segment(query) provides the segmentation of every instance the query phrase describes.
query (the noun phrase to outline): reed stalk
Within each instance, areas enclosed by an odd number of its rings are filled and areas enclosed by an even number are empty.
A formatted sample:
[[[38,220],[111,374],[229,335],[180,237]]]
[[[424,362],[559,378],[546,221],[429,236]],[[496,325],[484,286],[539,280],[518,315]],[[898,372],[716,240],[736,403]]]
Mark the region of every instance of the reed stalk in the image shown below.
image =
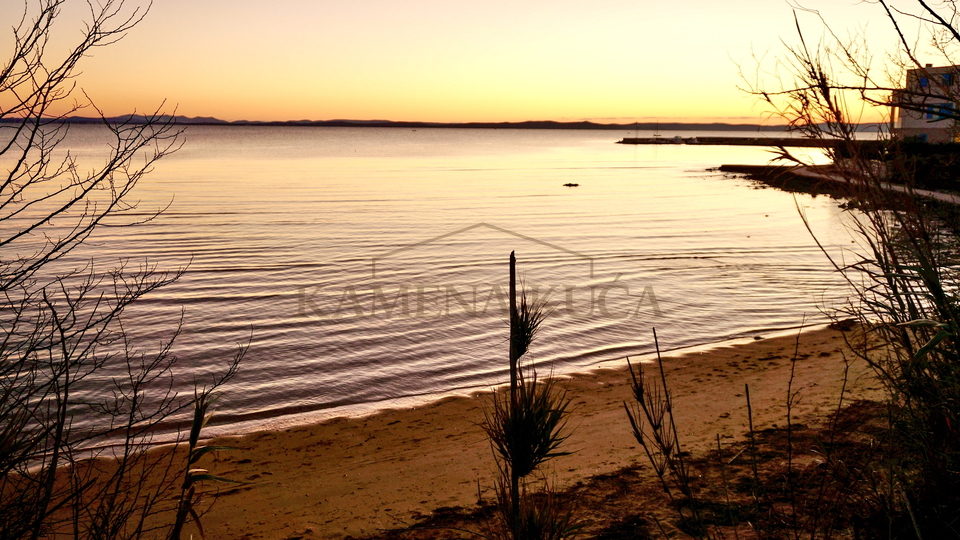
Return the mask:
[[[491,408],[485,411],[484,428],[490,440],[500,471],[500,479],[497,485],[498,507],[504,523],[503,534],[513,540],[557,540],[575,535],[578,529],[574,513],[562,505],[544,479],[540,489],[532,489],[531,479],[545,461],[568,454],[558,448],[569,435],[567,424],[571,400],[552,378],[540,379],[532,362],[525,370],[520,360],[528,351],[546,316],[542,302],[530,302],[521,287],[518,292],[515,253],[510,254],[510,291],[509,390],[495,390]]]

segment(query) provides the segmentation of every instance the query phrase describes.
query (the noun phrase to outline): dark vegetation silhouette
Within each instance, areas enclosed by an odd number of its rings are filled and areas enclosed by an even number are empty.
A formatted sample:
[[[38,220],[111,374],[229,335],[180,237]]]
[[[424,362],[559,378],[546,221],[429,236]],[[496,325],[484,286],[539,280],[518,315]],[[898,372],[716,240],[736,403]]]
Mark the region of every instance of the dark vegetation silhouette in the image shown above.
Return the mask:
[[[159,427],[189,419],[194,396],[180,396],[172,389],[176,358],[171,347],[181,328],[176,320],[162,340],[146,334],[128,314],[135,302],[182,277],[183,269],[163,272],[150,262],[85,260],[78,249],[103,227],[136,226],[152,219],[163,209],[139,209],[134,194],[136,186],[158,160],[180,148],[180,129],[158,111],[127,122],[103,121],[100,128],[110,136],[101,161],[94,166],[70,152],[66,117],[85,107],[96,108],[74,83],[83,57],[115,42],[144,19],[146,9],[111,0],[91,4],[79,38],[62,54],[58,35],[64,0],[25,1],[18,18],[13,4],[4,5],[4,18],[17,20],[4,41],[10,45],[0,71],[0,308],[0,539],[40,538],[58,534],[78,538],[179,537],[177,507],[196,518],[203,511],[197,499],[203,478],[181,474],[181,459],[195,463],[206,453],[191,432],[189,459],[175,452],[147,455]],[[196,380],[199,417],[210,398],[235,372],[246,348],[242,345],[218,375]],[[178,497],[182,485],[191,495]]]
[[[882,157],[859,154],[849,99],[851,90],[863,102],[896,105],[908,110],[926,111],[933,100],[957,103],[956,86],[947,82],[950,78],[930,75],[928,87],[918,89],[876,84],[863,41],[838,39],[830,31],[819,44],[808,43],[801,32],[800,46],[790,49],[787,65],[791,66],[792,85],[766,94],[763,99],[777,108],[790,123],[810,137],[837,139],[844,148],[843,157],[834,159],[834,172],[856,187],[853,196],[860,206],[850,227],[859,240],[859,250],[843,261],[831,256],[831,262],[847,280],[853,293],[850,304],[840,309],[837,317],[856,319],[867,331],[862,341],[850,349],[871,365],[889,395],[889,438],[892,451],[887,455],[885,507],[877,519],[887,521],[888,535],[897,537],[960,538],[960,423],[960,345],[957,340],[960,321],[957,272],[960,228],[911,190],[916,186],[930,186],[932,170],[953,175],[947,167],[918,166],[917,153],[902,141],[888,137]],[[895,67],[925,70],[922,56],[953,66],[952,53],[960,42],[955,1],[931,4],[919,0],[912,13],[878,2],[900,45]],[[899,183],[911,189],[904,193],[884,189],[883,182]],[[904,29],[914,27],[921,21],[921,42],[906,34]],[[957,185],[957,176],[934,179],[937,185]],[[955,112],[943,111],[951,125],[959,118]],[[902,72],[893,80],[904,81]],[[943,156],[955,156],[955,149]]]
[[[960,538],[960,379],[960,302],[958,276],[960,239],[954,210],[945,213],[913,191],[918,187],[957,188],[953,147],[925,147],[884,133],[868,153],[858,139],[858,122],[864,103],[926,112],[932,100],[957,102],[956,87],[931,73],[929,87],[904,91],[905,69],[926,69],[919,57],[935,55],[940,63],[953,66],[952,53],[960,42],[956,2],[915,2],[912,13],[877,1],[900,46],[889,71],[877,75],[863,37],[841,38],[815,13],[824,36],[812,42],[795,12],[800,40],[766,72],[761,69],[747,87],[795,130],[808,137],[825,140],[833,165],[824,171],[846,181],[852,204],[848,224],[857,246],[840,254],[822,250],[850,287],[850,301],[830,314],[848,329],[849,351],[870,366],[886,392],[886,402],[852,430],[840,405],[815,445],[817,457],[813,468],[798,467],[799,446],[790,412],[796,396],[788,387],[784,410],[787,421],[780,443],[786,466],[771,477],[755,467],[760,435],[751,422],[748,449],[753,464],[734,486],[719,443],[713,469],[721,472],[711,485],[688,471],[672,422],[671,405],[665,379],[650,381],[634,370],[635,407],[627,411],[636,436],[677,509],[677,529],[696,538],[755,536],[763,538]],[[805,159],[781,147],[777,159],[811,167]],[[923,43],[903,31],[919,24]],[[729,496],[739,484],[747,499]],[[906,186],[905,192],[888,189],[890,183]],[[946,119],[954,123],[958,114],[946,111]]]
[[[510,380],[507,392],[500,388],[493,392],[491,408],[486,411],[483,426],[490,440],[499,468],[499,480],[496,487],[498,513],[490,531],[491,536],[513,540],[559,540],[575,536],[579,529],[578,519],[572,507],[553,494],[547,477],[536,475],[540,466],[549,459],[568,454],[558,449],[569,434],[567,423],[571,401],[553,378],[539,378],[533,365],[523,366],[520,361],[528,351],[546,316],[544,304],[529,301],[523,288],[518,291],[515,254],[510,254],[509,302],[510,306],[509,369]]]

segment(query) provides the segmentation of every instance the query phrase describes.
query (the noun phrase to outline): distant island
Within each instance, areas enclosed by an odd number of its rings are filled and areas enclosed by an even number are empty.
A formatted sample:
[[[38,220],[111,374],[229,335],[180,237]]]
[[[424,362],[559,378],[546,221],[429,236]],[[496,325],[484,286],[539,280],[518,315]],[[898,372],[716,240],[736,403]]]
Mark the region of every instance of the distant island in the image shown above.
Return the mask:
[[[481,129],[554,129],[652,131],[745,131],[778,132],[784,131],[786,126],[776,125],[714,123],[651,122],[619,123],[606,124],[587,121],[566,122],[554,121],[490,122],[458,122],[454,123],[410,121],[370,120],[341,120],[252,121],[248,120],[228,121],[210,117],[160,116],[159,121],[174,120],[175,124],[186,125],[250,126],[309,127],[368,127],[391,128],[458,128]],[[101,123],[105,120],[111,123],[145,123],[148,117],[141,115],[129,115],[105,118],[91,117],[69,117],[62,119],[53,119],[49,121],[74,124],[92,124]],[[20,119],[2,118],[0,124],[19,123]],[[861,124],[860,127],[865,130],[876,128],[879,124]]]

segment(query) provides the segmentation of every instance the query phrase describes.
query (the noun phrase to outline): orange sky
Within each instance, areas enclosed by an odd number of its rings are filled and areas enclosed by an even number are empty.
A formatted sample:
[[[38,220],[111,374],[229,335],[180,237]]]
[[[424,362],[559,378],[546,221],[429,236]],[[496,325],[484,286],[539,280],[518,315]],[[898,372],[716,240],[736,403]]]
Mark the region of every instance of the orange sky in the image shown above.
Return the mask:
[[[108,115],[153,109],[167,99],[166,110],[189,116],[212,116],[226,120],[371,119],[446,121],[593,120],[602,122],[681,121],[761,122],[764,110],[755,99],[739,90],[738,62],[751,70],[751,54],[774,56],[782,51],[781,39],[796,42],[792,12],[788,3],[774,0],[655,2],[647,0],[530,0],[526,1],[392,0],[272,0],[156,0],[147,18],[121,42],[98,50],[84,61],[78,83]],[[864,29],[872,39],[891,41],[890,29],[877,6],[856,0],[817,0],[803,4],[817,9],[841,31]],[[85,3],[70,0],[59,21],[59,38],[75,36]],[[815,37],[821,32],[815,17],[803,17]]]

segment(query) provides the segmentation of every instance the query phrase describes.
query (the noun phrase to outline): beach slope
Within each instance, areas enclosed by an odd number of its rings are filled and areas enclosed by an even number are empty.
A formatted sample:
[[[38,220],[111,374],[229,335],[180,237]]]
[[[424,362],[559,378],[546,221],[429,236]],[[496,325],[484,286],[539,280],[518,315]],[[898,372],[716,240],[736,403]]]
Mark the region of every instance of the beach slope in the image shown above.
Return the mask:
[[[441,506],[470,507],[477,505],[478,496],[491,500],[496,468],[488,442],[480,425],[490,395],[480,394],[469,397],[452,398],[413,409],[391,410],[360,419],[336,419],[315,425],[218,439],[212,442],[244,449],[222,454],[209,468],[218,475],[250,483],[222,489],[202,522],[208,538],[338,538],[376,534],[380,529],[404,527]],[[880,389],[865,365],[854,362],[841,331],[821,326],[801,333],[664,357],[666,378],[673,393],[681,443],[694,454],[714,447],[717,434],[730,441],[739,439],[748,431],[744,385],[749,383],[756,429],[786,425],[785,404],[794,356],[796,360],[792,389],[799,392],[793,421],[815,423],[836,409],[846,384],[845,399],[880,399]],[[597,474],[608,474],[635,464],[647,469],[624,412],[623,401],[632,398],[625,361],[617,367],[581,374],[562,380],[575,405],[570,423],[575,429],[564,447],[574,453],[551,461],[548,468],[560,489]]]

